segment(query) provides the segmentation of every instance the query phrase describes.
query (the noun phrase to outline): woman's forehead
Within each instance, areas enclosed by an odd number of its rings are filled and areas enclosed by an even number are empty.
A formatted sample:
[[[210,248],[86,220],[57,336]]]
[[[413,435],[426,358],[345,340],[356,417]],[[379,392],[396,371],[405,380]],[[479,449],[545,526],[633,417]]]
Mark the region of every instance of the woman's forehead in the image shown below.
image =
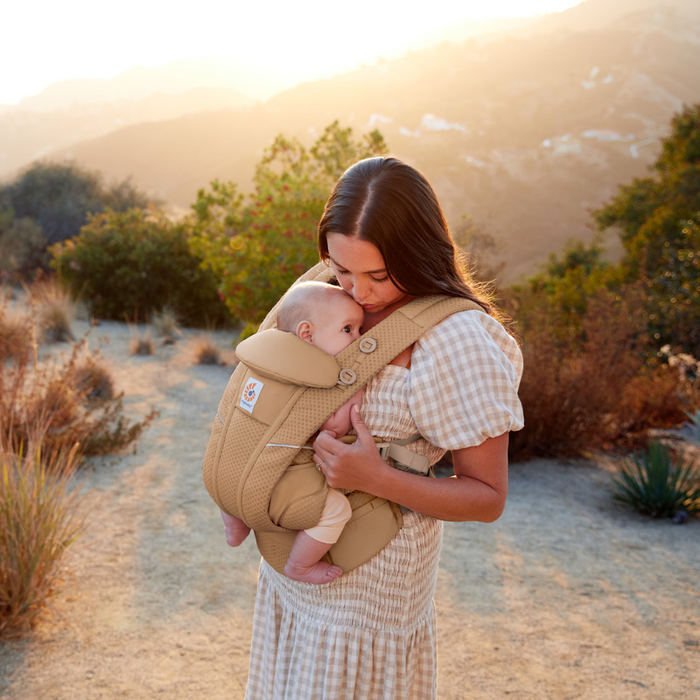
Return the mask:
[[[378,272],[385,271],[385,264],[382,254],[376,246],[368,241],[359,238],[337,233],[330,233],[327,238],[328,250],[331,262],[356,274]]]

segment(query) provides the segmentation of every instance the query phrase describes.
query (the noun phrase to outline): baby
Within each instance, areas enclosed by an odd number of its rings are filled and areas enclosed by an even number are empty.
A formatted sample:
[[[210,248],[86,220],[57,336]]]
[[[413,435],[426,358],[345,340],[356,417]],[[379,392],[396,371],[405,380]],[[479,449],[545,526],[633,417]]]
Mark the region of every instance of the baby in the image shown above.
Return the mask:
[[[294,332],[297,336],[327,353],[335,356],[358,338],[363,320],[363,310],[348,294],[338,287],[318,282],[306,282],[294,286],[284,298],[278,316],[278,330]],[[320,561],[339,537],[351,514],[351,508],[347,498],[338,491],[331,488],[328,493],[325,506],[318,524],[313,528],[297,533],[284,573],[293,580],[317,584],[326,584],[343,574],[341,568]],[[350,413],[354,405],[360,405],[363,390],[359,390],[321,426],[320,430],[330,430],[338,437],[345,435],[352,427]],[[222,512],[228,545],[239,546],[250,532],[250,528],[241,520]]]

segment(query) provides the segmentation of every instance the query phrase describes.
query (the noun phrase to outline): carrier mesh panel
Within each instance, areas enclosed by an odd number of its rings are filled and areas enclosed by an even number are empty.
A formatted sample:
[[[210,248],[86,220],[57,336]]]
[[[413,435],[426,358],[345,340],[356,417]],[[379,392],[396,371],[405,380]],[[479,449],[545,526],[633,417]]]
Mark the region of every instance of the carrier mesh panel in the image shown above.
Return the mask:
[[[207,446],[203,462],[203,476],[206,487],[209,493],[217,502],[221,506],[216,497],[213,486],[213,479],[215,467],[215,460],[220,440],[221,434],[224,426],[217,416],[215,416],[213,428]]]
[[[250,452],[241,447],[258,445],[269,428],[253,418],[234,408],[234,413],[225,437],[217,470],[216,485],[219,497],[224,505],[226,510],[237,517],[243,517],[238,508],[238,497],[239,483],[245,468],[250,458]]]

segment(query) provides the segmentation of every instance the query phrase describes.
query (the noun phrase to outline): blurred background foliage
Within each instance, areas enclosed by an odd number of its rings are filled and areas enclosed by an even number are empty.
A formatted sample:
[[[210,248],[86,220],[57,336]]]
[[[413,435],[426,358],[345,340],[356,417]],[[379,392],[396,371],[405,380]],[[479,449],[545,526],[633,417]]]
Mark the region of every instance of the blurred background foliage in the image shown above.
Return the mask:
[[[494,292],[509,317],[525,354],[525,371],[520,392],[526,414],[526,428],[511,438],[512,457],[583,453],[590,450],[639,445],[653,428],[673,426],[700,405],[697,357],[700,353],[700,104],[678,112],[650,175],[619,188],[618,195],[592,215],[598,230],[619,229],[624,254],[618,263],[607,262],[601,234],[587,244],[573,240],[558,256],[552,255],[540,273],[511,286],[494,285]],[[190,213],[175,222],[125,183],[108,191],[90,174],[43,163],[35,166],[3,189],[5,208],[0,216],[0,259],[25,277],[52,256],[52,266],[75,293],[89,303],[95,316],[118,318],[151,313],[167,305],[185,325],[244,322],[243,336],[250,334],[293,281],[317,261],[316,228],[332,185],[349,165],[362,158],[387,153],[387,146],[378,130],[358,137],[335,121],[309,148],[280,134],[265,151],[256,168],[252,193],[241,193],[235,183],[215,181],[200,191]],[[491,233],[466,216],[453,233],[479,280],[498,276],[497,245]],[[78,235],[45,248],[66,230],[60,202],[80,200],[85,221]],[[18,202],[40,202],[44,185],[61,181],[72,183],[65,194],[53,194],[45,211],[18,207]],[[56,217],[56,227],[44,223]]]

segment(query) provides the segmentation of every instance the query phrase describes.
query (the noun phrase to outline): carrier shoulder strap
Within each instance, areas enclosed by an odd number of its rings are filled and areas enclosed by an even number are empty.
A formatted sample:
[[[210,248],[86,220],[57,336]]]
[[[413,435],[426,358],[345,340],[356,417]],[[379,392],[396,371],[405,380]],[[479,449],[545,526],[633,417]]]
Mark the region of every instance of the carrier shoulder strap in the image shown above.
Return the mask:
[[[253,497],[260,492],[263,484],[275,483],[280,479],[278,453],[282,445],[295,446],[301,445],[342,405],[399,354],[414,343],[430,328],[454,313],[467,310],[484,310],[476,303],[466,299],[442,296],[433,296],[416,299],[398,309],[359,338],[335,357],[340,369],[336,385],[332,388],[309,387],[301,393],[294,405],[280,415],[264,436],[264,443],[253,452],[243,472],[238,495],[239,512],[244,513],[243,518],[253,529],[278,530],[269,518],[267,500]],[[286,463],[299,451],[292,448]]]

